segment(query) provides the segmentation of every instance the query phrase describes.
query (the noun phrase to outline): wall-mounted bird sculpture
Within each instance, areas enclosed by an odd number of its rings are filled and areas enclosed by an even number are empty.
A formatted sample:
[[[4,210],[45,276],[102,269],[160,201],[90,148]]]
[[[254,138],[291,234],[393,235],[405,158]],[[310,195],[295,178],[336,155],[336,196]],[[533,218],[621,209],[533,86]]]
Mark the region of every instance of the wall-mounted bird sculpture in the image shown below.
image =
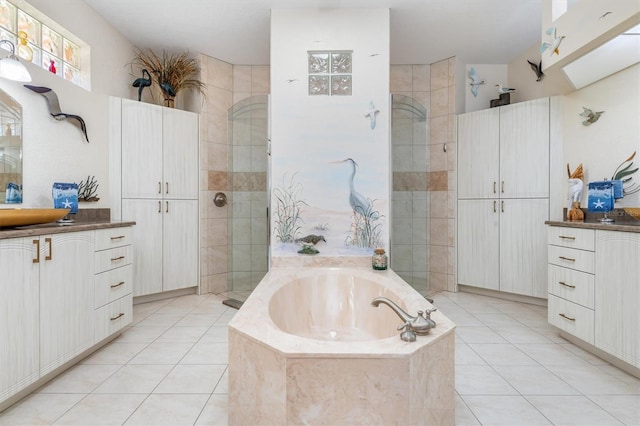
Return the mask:
[[[554,54],[559,55],[559,47],[561,43],[565,36],[558,37],[556,33],[556,27],[551,27],[546,30],[546,34],[553,36],[549,43],[543,42],[540,47],[540,54],[544,53],[545,50],[550,49],[550,56]]]
[[[544,78],[544,74],[542,70],[542,60],[540,60],[538,64],[532,61],[528,60],[527,61],[528,63],[536,75],[536,81],[540,81]]]
[[[376,125],[376,115],[380,112],[379,110],[375,108],[374,102],[370,102],[369,106],[369,110],[367,114],[365,114],[365,117],[368,117],[370,121],[370,129],[374,129]]]
[[[511,88],[505,87],[501,84],[499,83],[494,86],[498,88],[498,93],[501,94],[503,94],[515,92],[516,89],[515,88]]]
[[[79,127],[84,135],[87,142],[89,142],[85,121],[78,115],[68,114],[61,111],[57,94],[51,88],[29,85],[23,85],[27,88],[42,95],[47,101],[50,115],[59,121],[65,120],[66,118],[72,119],[72,123]]]
[[[478,93],[478,87],[485,84],[485,80],[480,79],[478,76],[474,67],[471,67],[468,75],[471,80],[472,80],[470,84],[471,86],[471,91],[474,97],[477,97]]]
[[[138,88],[138,101],[141,101],[141,97],[144,89],[146,87],[150,87],[152,83],[151,75],[149,73],[146,69],[142,69],[142,77],[135,79],[133,83],[132,82],[132,86]],[[145,77],[146,74],[146,79]]]
[[[588,126],[596,122],[604,112],[605,111],[601,111],[595,112],[588,108],[584,107],[583,108],[583,112],[578,115],[586,119],[581,123],[585,126]]]

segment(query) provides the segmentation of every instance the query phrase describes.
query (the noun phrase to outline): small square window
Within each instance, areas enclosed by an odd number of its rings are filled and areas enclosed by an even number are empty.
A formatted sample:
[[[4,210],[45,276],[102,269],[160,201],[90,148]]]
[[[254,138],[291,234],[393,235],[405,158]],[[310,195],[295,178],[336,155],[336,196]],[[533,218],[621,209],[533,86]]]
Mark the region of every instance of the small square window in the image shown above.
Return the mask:
[[[352,75],[338,75],[336,76],[331,76],[331,95],[350,96],[352,93]]]
[[[309,78],[309,95],[330,95],[329,88],[329,76],[320,76],[310,75]]]
[[[308,68],[310,74],[325,74],[329,73],[329,53],[308,53]]]

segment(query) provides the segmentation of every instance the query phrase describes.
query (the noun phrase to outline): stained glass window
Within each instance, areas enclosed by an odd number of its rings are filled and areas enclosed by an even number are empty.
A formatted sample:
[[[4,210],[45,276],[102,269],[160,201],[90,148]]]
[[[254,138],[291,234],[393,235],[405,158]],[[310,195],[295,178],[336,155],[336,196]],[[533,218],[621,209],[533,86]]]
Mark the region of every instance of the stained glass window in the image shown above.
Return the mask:
[[[352,51],[335,51],[331,52],[323,51],[308,51],[308,91],[309,95],[350,96],[352,93]]]
[[[16,54],[23,59],[31,62],[46,69],[67,80],[79,85],[83,85],[82,78],[82,67],[81,54],[84,46],[89,47],[78,39],[71,40],[66,36],[67,32],[63,28],[56,25],[45,25],[37,17],[45,17],[36,13],[28,13],[6,0],[0,0],[0,39],[11,41],[15,46]],[[8,49],[7,45],[1,47]]]

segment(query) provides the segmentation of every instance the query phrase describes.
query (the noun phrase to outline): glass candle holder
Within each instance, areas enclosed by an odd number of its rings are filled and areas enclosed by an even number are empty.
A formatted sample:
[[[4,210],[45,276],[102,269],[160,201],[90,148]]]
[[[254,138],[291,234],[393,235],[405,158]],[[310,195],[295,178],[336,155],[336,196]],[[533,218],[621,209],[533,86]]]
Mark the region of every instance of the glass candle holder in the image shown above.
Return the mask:
[[[388,267],[388,258],[386,254],[385,255],[385,250],[381,248],[376,248],[372,257],[372,266],[374,270],[386,270]]]

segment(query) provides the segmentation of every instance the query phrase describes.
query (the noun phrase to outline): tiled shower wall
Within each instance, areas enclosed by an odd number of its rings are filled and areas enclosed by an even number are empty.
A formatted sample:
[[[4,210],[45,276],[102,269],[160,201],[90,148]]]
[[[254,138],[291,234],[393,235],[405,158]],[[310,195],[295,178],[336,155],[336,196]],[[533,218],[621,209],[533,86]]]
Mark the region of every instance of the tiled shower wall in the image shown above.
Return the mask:
[[[402,186],[393,188],[394,194],[401,197],[397,190],[412,191],[413,199],[426,189],[427,205],[425,223],[421,223],[419,217],[414,217],[410,236],[426,232],[427,250],[427,277],[429,289],[455,291],[455,179],[456,171],[455,120],[455,58],[451,58],[428,65],[391,65],[391,93],[404,95],[413,98],[427,108],[428,120],[428,135],[425,140],[427,160],[427,168],[423,179],[419,172],[408,180],[394,174],[394,182],[401,182]],[[412,259],[413,264],[420,264],[420,259]],[[418,248],[417,255],[421,255],[422,251]]]
[[[230,242],[229,227],[230,206],[217,207],[212,203],[216,192],[223,192],[230,197],[232,192],[230,171],[228,164],[229,153],[228,122],[228,112],[232,105],[245,98],[258,94],[269,94],[269,66],[237,66],[200,54],[201,78],[206,87],[206,96],[201,107],[200,146],[200,282],[202,293],[216,293],[227,291],[229,279],[229,263],[228,246]]]

